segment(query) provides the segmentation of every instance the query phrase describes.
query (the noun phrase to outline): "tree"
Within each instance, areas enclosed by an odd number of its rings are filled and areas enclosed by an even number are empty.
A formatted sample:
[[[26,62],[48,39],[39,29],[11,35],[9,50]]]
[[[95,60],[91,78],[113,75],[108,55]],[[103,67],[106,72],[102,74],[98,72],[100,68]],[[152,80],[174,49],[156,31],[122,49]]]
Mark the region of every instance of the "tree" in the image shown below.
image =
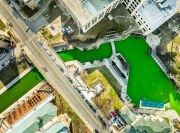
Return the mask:
[[[175,56],[176,58],[177,53],[173,52],[167,52],[166,57],[167,55],[167,58],[173,61],[174,61]]]

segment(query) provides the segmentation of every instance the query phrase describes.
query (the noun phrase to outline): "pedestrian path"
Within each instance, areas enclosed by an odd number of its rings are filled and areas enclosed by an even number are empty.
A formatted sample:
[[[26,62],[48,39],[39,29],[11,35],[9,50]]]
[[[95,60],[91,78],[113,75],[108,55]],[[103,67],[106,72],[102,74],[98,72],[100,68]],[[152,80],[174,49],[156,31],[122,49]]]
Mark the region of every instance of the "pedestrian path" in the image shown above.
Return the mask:
[[[115,54],[116,52],[116,51],[115,47],[114,42],[113,40],[109,40],[111,41],[112,53]]]
[[[0,95],[12,86],[24,76],[31,71],[34,67],[35,66],[31,66],[27,69],[14,79],[7,85],[3,87],[0,91]]]

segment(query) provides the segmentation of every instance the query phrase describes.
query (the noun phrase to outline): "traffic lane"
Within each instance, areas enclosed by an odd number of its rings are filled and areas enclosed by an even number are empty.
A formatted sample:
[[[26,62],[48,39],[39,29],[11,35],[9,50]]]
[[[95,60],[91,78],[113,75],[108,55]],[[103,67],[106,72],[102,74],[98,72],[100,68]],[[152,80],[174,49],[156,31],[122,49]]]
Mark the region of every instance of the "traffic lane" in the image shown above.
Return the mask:
[[[97,121],[95,117],[93,116],[92,116],[91,112],[87,112],[90,111],[91,111],[87,106],[85,103],[80,103],[83,102],[80,98],[80,96],[76,94],[78,93],[76,92],[72,93],[74,91],[75,91],[74,88],[70,87],[68,86],[70,86],[72,85],[70,84],[69,85],[65,84],[70,82],[64,77],[62,77],[62,74],[56,66],[55,67],[55,68],[50,69],[48,68],[51,67],[52,67],[52,63],[54,64],[53,66],[55,65],[54,63],[54,62],[49,63],[50,62],[47,62],[48,55],[47,54],[47,53],[44,54],[47,56],[43,62],[43,63],[46,62],[49,64],[44,63],[49,66],[47,67],[49,70],[47,74],[50,73],[48,77],[51,77],[52,79],[49,80],[52,80],[53,79],[53,81],[60,86],[61,90],[60,88],[60,92],[63,96],[62,92],[65,92],[67,97],[69,97],[71,102],[74,102],[72,106],[79,107],[77,106],[81,105],[81,107],[84,107],[79,110],[78,108],[78,111],[82,110],[84,110],[80,113],[84,115],[83,117],[87,117],[87,115],[89,119],[88,113],[92,118],[88,120],[89,122],[92,121],[91,125],[92,123],[94,126],[92,127],[96,127],[97,125],[97,128],[101,127],[100,123],[98,122]],[[40,53],[36,56],[41,55],[41,60],[42,62],[43,55],[40,54],[42,54],[42,50],[41,52],[37,51]],[[74,97],[76,97],[76,100],[79,100],[77,101],[79,102],[75,102],[74,103],[75,99],[71,99]],[[53,78],[52,77],[52,75],[55,76],[52,74],[59,74]],[[64,80],[64,79],[67,80],[60,83],[60,81]],[[68,89],[67,88],[70,90],[68,91],[63,91]],[[51,70],[54,70],[54,72],[49,71]],[[66,88],[66,89],[62,90],[62,88]],[[69,101],[69,99],[66,99],[65,97],[65,99]],[[45,52],[44,49],[43,52]],[[71,93],[72,94],[68,93],[71,92]],[[61,76],[60,78],[58,77]],[[88,111],[86,110],[89,109]],[[93,117],[93,121],[92,119]],[[58,70],[55,70],[56,69]]]

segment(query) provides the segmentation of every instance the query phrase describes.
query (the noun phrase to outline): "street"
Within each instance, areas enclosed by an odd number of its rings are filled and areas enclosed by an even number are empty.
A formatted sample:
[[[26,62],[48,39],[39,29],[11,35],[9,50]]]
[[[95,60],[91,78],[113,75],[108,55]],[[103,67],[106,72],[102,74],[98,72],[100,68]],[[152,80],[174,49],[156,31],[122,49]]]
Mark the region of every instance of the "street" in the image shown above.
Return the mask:
[[[38,44],[36,35],[32,32],[31,31],[25,32],[25,28],[26,26],[22,20],[13,16],[13,9],[3,1],[0,1],[0,6],[1,14],[8,20],[13,24],[13,27],[15,31],[19,36],[22,41],[21,44],[23,48],[27,54],[34,64],[45,78],[54,88],[58,90],[58,91],[62,96],[68,103],[76,113],[82,120],[91,131],[95,129],[102,133],[106,133],[107,131],[101,124],[97,117],[89,108],[86,104],[80,97],[71,84],[66,78],[64,75],[47,54],[42,47]],[[60,62],[61,62],[58,55],[54,53],[53,55],[59,63]],[[44,67],[49,71],[45,72],[42,68],[44,68]]]

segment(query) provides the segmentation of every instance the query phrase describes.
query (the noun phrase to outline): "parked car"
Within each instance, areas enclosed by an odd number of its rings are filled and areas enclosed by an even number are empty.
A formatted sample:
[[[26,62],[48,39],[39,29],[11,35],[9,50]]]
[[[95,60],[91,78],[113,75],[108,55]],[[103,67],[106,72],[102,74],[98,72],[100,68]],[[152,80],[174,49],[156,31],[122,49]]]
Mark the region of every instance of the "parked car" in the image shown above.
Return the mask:
[[[12,23],[9,21],[5,22],[10,26],[13,27]]]
[[[52,55],[47,49],[47,53],[50,57]]]
[[[46,49],[45,45],[42,45],[45,51],[47,51],[47,47]]]
[[[68,34],[70,34],[75,31],[69,26],[65,28]]]
[[[6,0],[7,4],[11,4],[10,0]]]
[[[110,14],[109,13],[108,18],[110,21],[113,20],[113,16]]]
[[[39,39],[38,38],[38,43],[41,45],[44,43]]]
[[[51,58],[54,63],[56,60],[52,55]]]

